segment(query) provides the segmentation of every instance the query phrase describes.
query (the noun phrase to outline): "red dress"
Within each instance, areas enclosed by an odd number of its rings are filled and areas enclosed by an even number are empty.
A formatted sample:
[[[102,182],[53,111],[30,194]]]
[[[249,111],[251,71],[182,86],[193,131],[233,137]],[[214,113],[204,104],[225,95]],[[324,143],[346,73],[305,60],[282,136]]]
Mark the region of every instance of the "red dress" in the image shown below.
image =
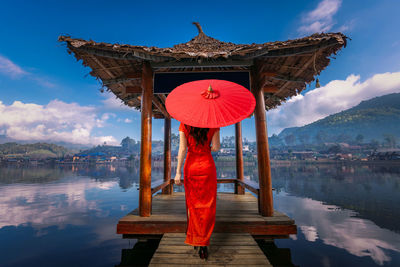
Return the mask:
[[[186,206],[187,223],[185,243],[194,246],[208,246],[210,242],[210,238],[215,225],[217,186],[217,180],[216,167],[211,152],[210,146],[213,134],[220,128],[210,128],[207,134],[207,141],[203,144],[196,145],[196,141],[193,136],[189,135],[190,126],[181,123],[178,130],[184,132],[187,140],[187,154],[184,166],[184,182]]]

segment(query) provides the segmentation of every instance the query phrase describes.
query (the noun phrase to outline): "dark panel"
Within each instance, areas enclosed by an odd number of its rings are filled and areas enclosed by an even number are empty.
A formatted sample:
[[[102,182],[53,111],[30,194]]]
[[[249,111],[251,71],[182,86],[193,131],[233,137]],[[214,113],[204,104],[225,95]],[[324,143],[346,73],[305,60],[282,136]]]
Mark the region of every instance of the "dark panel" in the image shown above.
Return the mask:
[[[197,80],[212,79],[226,80],[229,81],[234,82],[243,86],[250,90],[250,85],[249,72],[245,71],[240,72],[201,72],[179,73],[155,73],[154,78],[154,93],[168,93],[178,86],[184,83]]]

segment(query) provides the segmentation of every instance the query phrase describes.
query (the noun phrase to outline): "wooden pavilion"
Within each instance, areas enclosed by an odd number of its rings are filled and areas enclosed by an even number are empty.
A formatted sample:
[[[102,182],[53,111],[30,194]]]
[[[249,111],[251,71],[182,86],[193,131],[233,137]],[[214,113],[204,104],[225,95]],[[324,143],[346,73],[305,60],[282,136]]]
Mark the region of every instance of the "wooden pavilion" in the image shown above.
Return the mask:
[[[92,69],[90,74],[100,80],[104,86],[127,105],[141,111],[141,134],[139,208],[121,219],[117,226],[117,233],[129,237],[150,237],[159,236],[169,232],[184,233],[186,225],[186,218],[183,192],[173,192],[173,180],[171,176],[171,118],[165,107],[165,100],[169,92],[176,86],[188,81],[202,79],[224,79],[242,84],[252,92],[256,98],[255,119],[259,184],[243,178],[243,166],[241,122],[235,124],[236,152],[236,178],[218,178],[218,183],[235,183],[235,193],[217,193],[217,219],[214,232],[226,232],[249,233],[255,237],[286,237],[297,232],[293,219],[273,209],[273,201],[266,117],[266,110],[273,109],[291,97],[300,93],[330,62],[330,57],[346,45],[346,36],[341,33],[321,33],[298,39],[257,44],[236,44],[220,41],[206,35],[198,23],[194,23],[200,32],[191,41],[165,48],[103,43],[72,38],[68,36],[60,36],[59,41],[66,42],[69,53],[73,53],[77,60],[82,60],[83,65],[88,66]],[[164,181],[151,183],[151,153],[152,117],[164,120]],[[256,199],[252,194],[245,192],[245,188],[256,194]],[[153,195],[162,189],[162,194]]]

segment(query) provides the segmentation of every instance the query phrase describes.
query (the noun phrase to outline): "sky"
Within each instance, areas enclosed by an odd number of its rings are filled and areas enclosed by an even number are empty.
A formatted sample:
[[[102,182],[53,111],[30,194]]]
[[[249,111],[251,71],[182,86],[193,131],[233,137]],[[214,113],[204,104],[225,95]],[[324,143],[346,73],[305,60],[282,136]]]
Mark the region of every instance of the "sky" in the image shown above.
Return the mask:
[[[87,145],[108,144],[117,146],[126,135],[140,141],[140,112],[124,105],[108,92],[100,93],[101,83],[88,74],[91,69],[84,66],[68,53],[65,44],[57,41],[58,36],[67,34],[73,37],[102,42],[163,47],[170,47],[175,44],[187,42],[197,35],[197,28],[191,23],[198,20],[206,34],[217,39],[240,44],[247,43],[260,43],[300,38],[318,32],[342,32],[351,38],[346,47],[339,52],[319,77],[321,88],[315,88],[315,83],[309,84],[306,90],[277,108],[267,112],[268,135],[277,134],[286,127],[301,126],[356,105],[361,101],[386,94],[400,91],[400,0],[367,0],[251,1],[117,1],[9,1],[1,0],[0,8],[0,134],[18,140],[62,141]],[[255,140],[255,125],[253,117],[242,121],[243,136],[250,140]],[[163,140],[164,119],[152,119],[153,140]],[[234,135],[234,125],[221,128],[221,137]],[[178,134],[179,121],[172,119],[172,132]]]

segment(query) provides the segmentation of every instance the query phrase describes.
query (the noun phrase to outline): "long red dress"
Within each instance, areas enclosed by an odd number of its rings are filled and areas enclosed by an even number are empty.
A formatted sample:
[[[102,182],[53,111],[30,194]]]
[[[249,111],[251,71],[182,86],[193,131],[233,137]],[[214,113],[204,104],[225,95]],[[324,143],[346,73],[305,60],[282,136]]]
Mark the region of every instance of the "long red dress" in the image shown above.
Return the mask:
[[[210,128],[207,134],[207,141],[203,144],[196,145],[196,141],[193,136],[189,135],[190,126],[181,123],[178,130],[184,132],[187,140],[187,154],[184,166],[184,182],[186,204],[187,226],[185,243],[194,246],[208,246],[210,242],[210,238],[215,225],[217,186],[217,178],[216,167],[211,152],[210,146],[213,134],[220,128]]]

